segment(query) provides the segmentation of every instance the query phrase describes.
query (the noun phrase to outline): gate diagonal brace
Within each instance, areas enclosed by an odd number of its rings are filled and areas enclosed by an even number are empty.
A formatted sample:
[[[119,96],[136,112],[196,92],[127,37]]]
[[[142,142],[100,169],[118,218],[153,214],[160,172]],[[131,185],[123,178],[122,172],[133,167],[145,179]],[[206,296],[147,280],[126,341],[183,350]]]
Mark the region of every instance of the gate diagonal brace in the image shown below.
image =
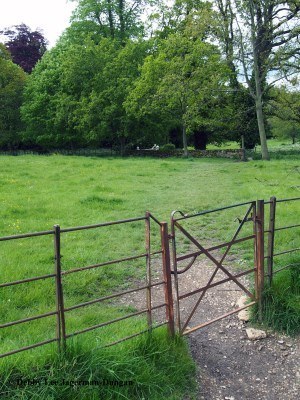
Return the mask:
[[[254,299],[254,298],[253,294],[238,281],[225,267],[202,246],[199,242],[195,239],[180,225],[176,222],[175,221],[175,225],[180,229],[182,233],[186,235],[191,241],[193,243],[214,263],[217,267],[217,268],[222,270],[225,274],[227,274],[229,278],[235,282],[248,296]]]
[[[250,298],[254,299],[255,297],[228,271],[226,269],[222,264],[233,244],[229,244],[227,248],[222,257],[221,261],[219,262],[202,246],[180,225],[179,225],[177,221],[174,221],[175,225],[181,230],[181,232],[189,238],[206,256],[212,260],[217,267],[209,280],[207,286],[209,286],[213,280],[217,273],[219,269],[220,269],[244,291]],[[204,289],[194,307],[189,317],[183,327],[180,333],[183,333],[195,312],[199,304],[206,293],[207,289]],[[233,242],[236,238],[242,228],[244,223],[251,219],[247,217],[253,208],[253,204],[251,204],[239,226],[235,233],[231,242]]]

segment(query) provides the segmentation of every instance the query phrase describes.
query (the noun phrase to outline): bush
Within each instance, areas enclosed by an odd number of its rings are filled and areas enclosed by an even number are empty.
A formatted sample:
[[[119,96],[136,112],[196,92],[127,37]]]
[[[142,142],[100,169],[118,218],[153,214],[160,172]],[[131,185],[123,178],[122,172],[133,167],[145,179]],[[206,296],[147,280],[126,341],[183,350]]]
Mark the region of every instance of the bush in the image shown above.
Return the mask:
[[[160,150],[165,151],[171,151],[176,149],[175,145],[172,143],[168,143],[164,144],[164,145],[160,147]]]

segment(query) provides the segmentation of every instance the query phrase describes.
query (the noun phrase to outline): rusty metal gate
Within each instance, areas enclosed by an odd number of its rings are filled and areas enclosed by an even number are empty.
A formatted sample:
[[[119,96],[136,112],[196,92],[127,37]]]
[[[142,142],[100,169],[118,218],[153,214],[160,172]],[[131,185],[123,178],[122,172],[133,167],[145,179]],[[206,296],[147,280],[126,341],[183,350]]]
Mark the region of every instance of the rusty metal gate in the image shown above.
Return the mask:
[[[263,261],[264,255],[263,247],[264,217],[264,201],[260,200],[256,203],[255,201],[237,204],[217,209],[200,212],[189,215],[185,214],[180,211],[175,211],[172,213],[171,220],[172,259],[175,293],[176,322],[178,333],[185,335],[242,310],[257,302],[261,303],[261,295],[264,283]],[[214,287],[224,284],[231,281],[249,297],[250,302],[245,306],[237,308],[212,319],[207,318],[205,322],[191,326],[192,321],[195,314],[208,291]],[[237,226],[232,235],[230,240],[213,246],[205,244],[203,238],[199,238],[200,230],[198,233],[192,232],[183,224],[188,220],[200,219],[212,213],[225,212],[228,210],[233,210],[240,215],[243,211],[242,218],[236,218]],[[206,284],[198,287],[191,291],[182,293],[181,282],[181,277],[193,266],[200,255],[203,255],[213,266],[214,270]],[[231,271],[224,264],[232,247],[239,243],[249,241],[253,247],[253,266],[249,269],[239,272]],[[183,254],[178,255],[178,240],[179,234],[197,250],[195,251],[189,251]],[[245,284],[241,282],[240,278],[251,273],[255,274],[255,294]],[[183,316],[181,304],[183,300],[192,296],[195,300],[193,307],[187,314]],[[241,235],[248,224],[248,230],[250,223],[251,234]],[[216,279],[219,272],[222,272],[222,279]],[[189,263],[181,267],[180,263],[184,261]],[[216,252],[220,253],[221,250],[224,250],[222,254],[216,254]]]

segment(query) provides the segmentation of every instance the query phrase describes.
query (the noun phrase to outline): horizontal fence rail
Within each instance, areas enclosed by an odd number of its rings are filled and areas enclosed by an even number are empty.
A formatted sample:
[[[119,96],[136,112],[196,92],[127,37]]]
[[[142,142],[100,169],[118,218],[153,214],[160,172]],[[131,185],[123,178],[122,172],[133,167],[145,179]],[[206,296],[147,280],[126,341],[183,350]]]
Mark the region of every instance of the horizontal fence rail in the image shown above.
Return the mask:
[[[276,227],[276,216],[278,213],[278,208],[282,203],[285,204],[299,202],[299,208],[300,206],[300,197],[291,198],[283,199],[278,199],[275,197],[271,197],[269,201],[265,201],[264,204],[269,206],[269,228],[264,232],[268,234],[267,249],[267,253],[264,257],[267,261],[267,274],[265,275],[268,279],[269,285],[272,285],[273,278],[275,274],[286,269],[298,266],[300,268],[299,264],[288,264],[274,270],[274,257],[279,257],[288,254],[295,253],[299,253],[300,247],[292,248],[280,251],[276,251],[275,240],[275,233],[284,231],[289,230],[293,230],[300,227],[300,224],[298,223],[290,225]],[[299,218],[298,215],[294,216]],[[277,207],[278,203],[280,205]]]
[[[10,287],[17,285],[39,281],[51,278],[55,281],[56,310],[25,318],[0,324],[0,328],[6,328],[48,317],[56,316],[56,337],[40,342],[1,354],[0,358],[28,350],[51,343],[57,342],[59,351],[65,348],[67,339],[78,335],[122,321],[142,315],[147,315],[147,329],[135,333],[103,346],[106,347],[119,343],[150,331],[164,325],[168,325],[169,332],[174,332],[172,314],[172,302],[171,283],[168,277],[168,273],[164,271],[164,279],[157,282],[151,282],[151,257],[157,255],[161,255],[164,269],[168,268],[165,262],[167,249],[165,230],[165,225],[156,218],[148,211],[143,217],[132,218],[90,225],[67,228],[62,229],[56,224],[52,230],[0,237],[0,241],[17,240],[27,238],[34,238],[47,235],[52,235],[54,244],[54,264],[55,268],[54,273],[7,282],[0,283],[0,288]],[[145,244],[146,252],[131,256],[63,271],[61,267],[61,236],[66,233],[106,227],[135,222],[145,221]],[[110,294],[106,296],[66,307],[64,303],[63,277],[68,275],[102,267],[137,260],[145,258],[147,271],[146,284],[142,286]],[[73,332],[67,332],[66,323],[66,319],[67,313],[74,310],[140,291],[146,292],[146,307],[135,312]],[[159,234],[161,238],[161,249],[154,251],[151,250],[150,232],[151,232],[150,221],[153,221],[155,225],[159,228]],[[155,287],[164,287],[165,297],[161,304],[153,306],[151,298],[151,290]],[[165,307],[166,317],[162,323],[153,323],[152,312]]]

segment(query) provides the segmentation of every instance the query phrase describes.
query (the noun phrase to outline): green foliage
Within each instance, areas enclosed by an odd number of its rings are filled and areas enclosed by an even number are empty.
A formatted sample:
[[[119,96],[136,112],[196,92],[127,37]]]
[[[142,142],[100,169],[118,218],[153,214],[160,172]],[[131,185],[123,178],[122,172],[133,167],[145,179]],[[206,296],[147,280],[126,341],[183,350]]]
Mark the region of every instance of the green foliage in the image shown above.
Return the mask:
[[[294,145],[297,140],[299,141],[300,137],[300,123],[298,123],[292,120],[284,120],[277,117],[272,117],[270,120],[271,127],[274,137],[279,138],[290,138],[291,141]]]
[[[211,3],[195,0],[177,0],[171,6],[153,0],[138,2],[131,0],[76,0],[77,6],[74,12],[71,25],[62,36],[57,46],[44,55],[27,82],[21,114],[25,126],[24,133],[16,140],[1,140],[0,145],[5,148],[7,141],[15,146],[43,149],[101,147],[119,148],[123,154],[126,148],[144,147],[171,142],[181,147],[182,139],[184,150],[189,144],[204,150],[208,142],[219,144],[229,140],[240,142],[243,134],[247,148],[253,148],[258,142],[258,130],[255,112],[255,101],[249,94],[253,88],[253,76],[248,76],[251,82],[250,89],[246,90],[238,81],[237,69],[234,65],[234,32],[229,33],[231,13],[220,16]],[[143,8],[148,12],[151,6],[154,13],[147,23],[155,21],[151,38],[145,38],[141,15]],[[276,107],[289,97],[293,116],[297,115],[298,100],[283,91],[275,100]],[[11,112],[10,119],[18,121],[22,96],[21,84],[18,99],[7,107]],[[266,81],[264,83],[264,103],[268,102]],[[1,46],[0,55],[7,60],[8,55]],[[295,130],[293,126],[287,134],[295,138]],[[285,106],[286,120],[291,118]],[[227,26],[224,21],[228,17]],[[264,118],[265,129],[267,124]]]
[[[264,294],[264,300],[262,314],[262,322],[267,326],[277,331],[285,333],[289,335],[295,335],[300,333],[300,273],[299,262],[296,263],[294,268],[286,271],[280,272],[274,276],[274,279],[271,287],[266,287]],[[253,316],[256,320],[257,315]]]
[[[19,146],[20,138],[20,133],[22,126],[20,116],[20,106],[22,102],[22,93],[26,78],[26,75],[22,69],[11,61],[9,55],[1,45],[0,50],[0,148],[11,149]]]
[[[138,74],[138,67],[143,61],[148,45],[144,42],[128,42],[126,46],[121,46],[117,41],[110,39],[102,39],[97,45],[91,40],[87,40],[84,46],[77,44],[67,44],[63,42],[54,49],[47,53],[35,69],[28,82],[25,92],[25,97],[22,114],[27,127],[26,138],[28,142],[36,143],[42,147],[50,148],[65,147],[101,146],[107,144],[124,145],[133,138],[136,132],[133,118],[128,119],[123,104]]]
[[[227,96],[224,101],[226,105],[226,111],[223,118],[225,117],[227,121],[226,127],[228,130],[227,137],[238,142],[241,144],[241,136],[244,135],[245,149],[253,149],[260,142],[255,107],[255,103],[248,90],[239,84],[237,90]],[[223,134],[223,138],[227,136]]]
[[[283,86],[279,88],[273,89],[272,94],[273,100],[271,104],[271,111],[273,116],[270,119],[272,130],[274,136],[280,138],[291,138],[293,145],[300,136],[300,118],[299,114],[300,108],[300,95],[299,91],[293,90],[289,90]]]
[[[86,340],[76,341],[68,347],[66,354],[60,357],[53,354],[48,355],[37,368],[28,366],[24,367],[16,366],[0,373],[2,384],[0,391],[2,399],[21,398],[25,400],[40,399],[82,400],[111,399],[149,399],[157,400],[161,399],[180,400],[187,392],[191,397],[195,392],[195,383],[194,379],[195,367],[188,353],[187,345],[182,338],[177,338],[173,341],[168,338],[165,329],[161,329],[110,349],[99,349]],[[40,379],[41,385],[27,385],[16,387],[15,381],[22,379]]]
[[[158,121],[167,130],[178,126],[185,127],[188,134],[203,126],[211,132],[218,123],[216,118],[220,105],[218,101],[219,90],[224,86],[227,79],[227,70],[225,64],[221,60],[220,55],[216,46],[206,43],[200,38],[190,39],[187,31],[183,34],[179,33],[169,35],[161,44],[156,54],[146,58],[141,71],[141,77],[136,81],[134,90],[130,94],[126,101],[126,108],[128,113],[136,115],[141,119],[148,118]]]
[[[191,38],[194,37],[200,37],[204,40],[213,37],[217,29],[217,14],[213,9],[212,3],[200,0],[177,0],[173,2],[152,2],[152,5],[155,5],[154,10],[149,21],[154,21],[155,32],[155,36],[161,39],[165,39],[171,34],[183,32],[188,30]]]
[[[5,45],[0,42],[0,59],[9,60],[11,60],[11,56]]]
[[[138,2],[131,0],[72,0],[78,3],[71,19],[75,24],[69,31],[74,38],[75,38],[83,32],[97,41],[99,41],[99,36],[119,40],[122,44],[128,39],[141,36],[143,32],[143,26],[140,17],[144,9],[150,1],[144,0]]]
[[[164,144],[164,145],[160,147],[160,150],[165,151],[175,150],[176,147],[175,146],[173,143],[168,143]]]

